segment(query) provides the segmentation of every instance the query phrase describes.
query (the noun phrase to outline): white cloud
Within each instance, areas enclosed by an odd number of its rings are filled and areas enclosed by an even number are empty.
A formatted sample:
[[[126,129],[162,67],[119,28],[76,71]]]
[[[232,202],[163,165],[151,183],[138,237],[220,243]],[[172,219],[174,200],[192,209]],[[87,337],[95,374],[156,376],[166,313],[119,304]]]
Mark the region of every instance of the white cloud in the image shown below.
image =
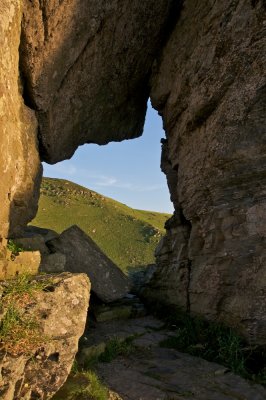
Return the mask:
[[[117,181],[116,179],[112,177],[100,176],[96,178],[100,179],[99,180],[99,181],[94,183],[95,185],[100,186],[110,187],[111,185],[111,187],[115,186],[115,185]]]
[[[51,165],[45,164],[44,167],[45,176],[57,177],[77,181],[81,184],[90,188],[94,186],[99,188],[103,187],[107,187],[127,190],[133,192],[150,192],[159,190],[164,189],[164,185],[160,184],[146,185],[142,184],[142,185],[135,184],[131,182],[126,182],[120,181],[116,178],[112,176],[105,175],[74,166],[74,165],[68,162],[58,163],[59,164]]]
[[[67,176],[71,176],[72,177],[78,175],[78,170],[74,165],[70,164],[65,164],[60,163],[53,165],[45,164],[44,166],[45,174],[53,174],[51,175],[63,174]]]
[[[164,186],[162,185],[148,185],[144,186],[136,185],[132,183],[127,183],[119,182],[117,179],[113,178],[108,178],[106,176],[104,181],[95,183],[98,186],[107,186],[116,188],[121,189],[123,189],[135,192],[147,192],[159,190],[164,188]]]

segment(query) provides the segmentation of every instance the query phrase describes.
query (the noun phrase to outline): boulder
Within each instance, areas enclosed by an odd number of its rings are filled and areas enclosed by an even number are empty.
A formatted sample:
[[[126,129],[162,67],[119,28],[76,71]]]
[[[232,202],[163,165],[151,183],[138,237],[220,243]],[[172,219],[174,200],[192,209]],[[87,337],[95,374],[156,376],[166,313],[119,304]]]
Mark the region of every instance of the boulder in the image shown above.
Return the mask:
[[[57,273],[64,272],[65,270],[66,260],[66,256],[61,253],[57,252],[55,253],[46,255],[42,255],[41,262],[39,270],[40,272],[51,273]]]
[[[71,272],[82,272],[87,274],[90,279],[92,287],[92,292],[96,294],[98,298],[104,302],[110,302],[123,297],[129,290],[129,282],[127,278],[121,270],[104,254],[91,238],[84,233],[78,226],[74,225],[63,232],[59,237],[48,242],[47,243],[52,252],[60,252],[66,256],[66,261],[65,270]]]
[[[9,279],[22,274],[36,274],[40,272],[43,272],[48,274],[53,273],[65,272],[66,256],[58,252],[52,254],[42,253],[38,250],[32,251],[27,250],[19,252],[15,254],[9,250],[5,248],[5,249],[0,250],[0,280]]]
[[[27,227],[22,230],[23,237],[16,238],[8,240],[6,239],[1,239],[0,244],[0,280],[8,279],[16,276],[22,274],[53,273],[60,273],[65,271],[66,256],[60,252],[50,253],[50,249],[46,246],[46,242],[59,236],[55,231],[50,230],[37,227]]]
[[[1,276],[14,276],[14,273],[24,272],[35,273],[39,272],[50,273],[60,273],[65,271],[66,258],[64,254],[57,252],[51,254],[49,248],[45,245],[48,241],[59,237],[59,234],[52,230],[33,226],[29,226],[23,229],[23,237],[12,239],[12,241],[21,251],[17,254],[13,254],[12,257],[4,257],[7,259],[2,261],[2,265],[0,268],[2,272]],[[25,260],[25,264],[23,265],[24,260]],[[6,273],[8,270],[8,275]]]
[[[38,399],[43,400],[50,399],[64,383],[71,369],[78,346],[78,341],[84,330],[87,314],[90,286],[89,280],[85,274],[72,274],[67,273],[55,276],[41,276],[34,278],[39,282],[46,280],[48,285],[46,290],[38,290],[30,296],[17,294],[16,301],[20,306],[19,311],[23,318],[34,321],[33,331],[37,329],[30,342],[19,340],[14,347],[1,336],[0,362],[0,373],[1,377],[0,390],[0,396],[2,400]],[[3,291],[2,304],[6,311],[9,301],[5,302],[5,292]],[[5,332],[9,340],[13,341],[12,332]],[[5,289],[9,283],[0,284]],[[4,313],[0,315],[0,320],[6,317]]]

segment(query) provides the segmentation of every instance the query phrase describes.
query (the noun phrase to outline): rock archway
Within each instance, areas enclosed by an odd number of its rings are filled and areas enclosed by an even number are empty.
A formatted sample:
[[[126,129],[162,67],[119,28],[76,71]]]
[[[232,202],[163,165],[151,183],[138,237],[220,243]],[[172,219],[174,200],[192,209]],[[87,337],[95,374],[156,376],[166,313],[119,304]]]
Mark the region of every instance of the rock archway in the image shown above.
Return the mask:
[[[185,0],[182,5],[180,1],[103,1],[81,0],[52,1],[4,0],[1,21],[1,112],[2,180],[1,201],[1,237],[14,235],[18,229],[31,219],[36,209],[40,171],[39,157],[51,163],[69,158],[80,144],[93,142],[101,144],[136,137],[142,133],[148,95],[163,118],[167,139],[164,147],[162,168],[166,173],[176,212],[168,224],[166,239],[157,255],[158,270],[147,292],[163,303],[180,306],[194,313],[221,320],[238,328],[250,341],[265,344],[266,336],[266,267],[265,225],[266,221],[265,183],[265,156],[266,152],[265,119],[266,101],[265,84],[265,2],[244,0],[221,2]],[[17,84],[20,75],[22,85]]]

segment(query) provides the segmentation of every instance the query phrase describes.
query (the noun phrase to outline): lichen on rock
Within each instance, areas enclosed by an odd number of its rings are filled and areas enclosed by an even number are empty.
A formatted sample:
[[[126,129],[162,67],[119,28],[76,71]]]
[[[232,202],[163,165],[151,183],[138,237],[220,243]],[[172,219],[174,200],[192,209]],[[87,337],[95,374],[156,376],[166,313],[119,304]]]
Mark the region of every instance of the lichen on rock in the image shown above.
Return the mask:
[[[1,399],[8,400],[30,399],[34,398],[43,400],[48,399],[60,388],[65,381],[70,371],[78,346],[78,341],[84,330],[86,319],[89,299],[90,283],[85,274],[75,274],[65,273],[60,275],[48,276],[42,275],[34,277],[19,277],[21,283],[17,284],[16,280],[0,282],[0,287],[2,291],[0,325],[0,391]],[[17,320],[14,320],[15,310]],[[11,315],[6,314],[12,311]]]

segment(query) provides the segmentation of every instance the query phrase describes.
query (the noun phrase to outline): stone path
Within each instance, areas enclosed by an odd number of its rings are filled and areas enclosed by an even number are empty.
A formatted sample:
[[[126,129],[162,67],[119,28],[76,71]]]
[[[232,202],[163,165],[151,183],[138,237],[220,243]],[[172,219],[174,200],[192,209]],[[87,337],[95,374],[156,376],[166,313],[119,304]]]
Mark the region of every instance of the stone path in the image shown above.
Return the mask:
[[[141,318],[98,323],[96,328],[91,328],[88,332],[86,347],[83,351],[83,355],[93,348],[102,352],[106,343],[113,337],[122,339],[134,335],[133,343],[137,348],[130,356],[118,358],[109,363],[99,363],[97,367],[98,373],[108,387],[118,394],[124,400],[236,400],[266,400],[266,389],[259,385],[251,384],[240,377],[230,372],[223,366],[170,349],[163,348],[159,346],[160,341],[173,334],[173,332],[162,328],[162,322],[150,316]]]

